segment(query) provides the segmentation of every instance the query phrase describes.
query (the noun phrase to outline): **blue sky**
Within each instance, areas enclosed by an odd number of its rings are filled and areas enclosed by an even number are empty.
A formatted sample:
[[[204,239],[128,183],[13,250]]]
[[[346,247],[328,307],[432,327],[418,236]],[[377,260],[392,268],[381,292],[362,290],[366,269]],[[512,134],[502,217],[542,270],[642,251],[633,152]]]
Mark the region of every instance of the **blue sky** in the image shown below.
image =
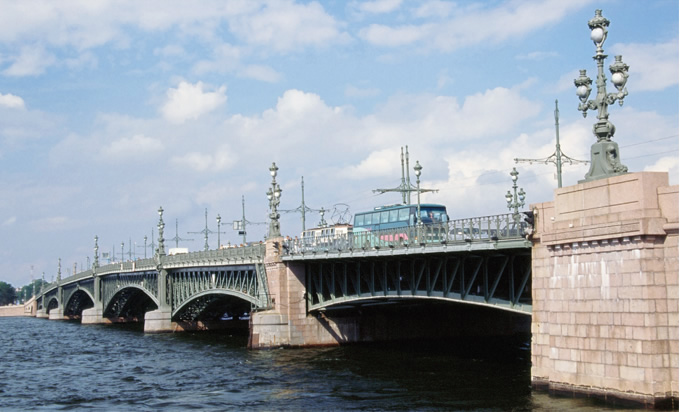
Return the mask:
[[[175,236],[175,220],[179,225],[180,246],[199,251],[204,245],[202,232],[207,208],[209,229],[216,232],[216,214],[222,216],[222,244],[242,241],[229,223],[241,218],[241,196],[245,196],[248,221],[266,222],[269,167],[274,160],[278,164],[282,210],[293,210],[301,204],[300,178],[304,176],[306,206],[353,213],[401,200],[397,194],[374,195],[371,189],[397,186],[400,181],[400,147],[409,145],[411,165],[421,162],[423,186],[440,190],[423,196],[423,201],[446,204],[452,219],[506,213],[504,194],[512,186],[509,173],[515,165],[529,204],[552,200],[555,186],[554,165],[515,164],[513,158],[545,158],[554,152],[554,100],[559,99],[561,149],[572,158],[588,159],[596,113],[581,116],[573,82],[582,68],[595,78],[594,48],[587,24],[598,7],[611,22],[605,48],[607,68],[619,53],[630,67],[625,103],[609,108],[623,162],[631,171],[667,171],[672,185],[678,183],[678,2],[674,0],[411,1],[405,0],[347,1],[7,1],[0,1],[0,280],[21,286],[45,273],[47,281],[55,277],[60,257],[64,277],[84,267],[93,256],[94,236],[98,234],[100,251],[120,253],[121,242],[138,257],[144,256],[143,238],[156,229],[158,206],[165,208],[166,240]],[[281,224],[284,235],[300,235],[300,214],[284,213]],[[564,186],[575,184],[587,173],[587,166],[564,166]],[[248,240],[262,240],[267,225],[251,225]],[[318,214],[307,215],[307,227],[318,222]],[[208,242],[216,248],[218,238],[212,233]]]

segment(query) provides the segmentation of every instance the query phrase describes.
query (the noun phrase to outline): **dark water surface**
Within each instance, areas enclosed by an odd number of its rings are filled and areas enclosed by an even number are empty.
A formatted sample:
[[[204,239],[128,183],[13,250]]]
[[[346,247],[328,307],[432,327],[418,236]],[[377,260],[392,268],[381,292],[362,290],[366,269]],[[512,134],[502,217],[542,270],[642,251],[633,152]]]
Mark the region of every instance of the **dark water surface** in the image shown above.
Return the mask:
[[[144,334],[139,328],[108,325],[81,325],[77,322],[55,321],[31,318],[0,318],[0,410],[188,410],[290,410],[299,411],[372,410],[477,410],[498,411],[613,410],[591,400],[556,398],[530,390],[530,356],[528,339],[489,343],[478,341],[447,343],[378,344],[329,348],[289,349],[254,351],[245,349],[247,337],[222,333]]]

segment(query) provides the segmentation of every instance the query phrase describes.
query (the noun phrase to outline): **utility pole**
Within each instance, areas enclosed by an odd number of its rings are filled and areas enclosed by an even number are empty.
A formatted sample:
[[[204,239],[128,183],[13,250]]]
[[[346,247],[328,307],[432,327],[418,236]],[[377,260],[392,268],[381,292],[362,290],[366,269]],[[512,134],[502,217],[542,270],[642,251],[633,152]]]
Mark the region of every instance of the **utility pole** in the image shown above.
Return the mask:
[[[588,164],[588,161],[573,159],[562,152],[559,139],[559,118],[558,101],[556,98],[555,103],[555,109],[554,114],[555,118],[556,140],[556,148],[554,153],[546,158],[538,159],[529,159],[515,158],[515,163],[526,163],[533,164],[534,162],[547,164],[551,163],[555,164],[557,173],[558,188],[562,188],[562,166],[564,162],[568,163],[572,165],[577,164]]]
[[[204,250],[207,251],[209,250],[208,235],[215,232],[211,231],[208,227],[208,212],[206,207],[205,212],[205,227],[202,231],[196,232],[186,232],[189,234],[204,234],[204,239],[205,241],[204,246]],[[221,232],[224,233],[226,232]]]
[[[178,234],[178,219],[176,219],[176,235],[174,238],[168,239],[170,240],[174,240],[176,244],[176,248],[180,247],[178,245],[179,240],[180,241],[192,241],[195,239],[184,239],[179,237]],[[207,209],[206,212],[207,214]]]
[[[404,155],[404,147],[401,148],[401,158],[402,174],[401,183],[398,187],[389,189],[374,189],[372,192],[382,194],[389,192],[397,192],[401,193],[402,199],[402,204],[411,204],[411,192],[417,192],[418,194],[428,192],[438,192],[438,189],[423,189],[412,185],[410,181],[409,166],[409,159],[408,146],[406,146],[406,151]]]
[[[286,210],[280,210],[280,212],[285,213],[297,213],[297,212],[301,213],[302,229],[303,233],[306,229],[306,212],[321,212],[322,209],[314,209],[307,207],[305,203],[304,190],[304,177],[301,177],[301,187],[302,199],[301,205],[294,209]]]

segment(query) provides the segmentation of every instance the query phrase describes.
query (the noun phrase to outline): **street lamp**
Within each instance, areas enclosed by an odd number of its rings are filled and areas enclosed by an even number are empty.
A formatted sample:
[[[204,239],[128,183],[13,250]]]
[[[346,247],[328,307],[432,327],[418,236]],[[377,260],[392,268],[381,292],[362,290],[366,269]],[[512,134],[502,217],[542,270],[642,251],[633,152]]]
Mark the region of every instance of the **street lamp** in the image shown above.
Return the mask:
[[[608,68],[612,74],[612,84],[618,89],[616,93],[607,94],[606,87],[606,79],[604,71],[604,61],[607,57],[602,46],[606,40],[610,21],[602,16],[602,11],[598,9],[595,13],[595,17],[588,21],[588,25],[591,31],[591,38],[596,47],[596,53],[593,59],[597,61],[598,74],[596,82],[597,94],[595,100],[588,100],[592,90],[591,86],[592,81],[586,74],[586,70],[580,70],[580,76],[573,81],[577,89],[576,93],[581,102],[578,107],[585,119],[588,110],[598,110],[597,121],[593,126],[593,132],[598,141],[591,146],[591,168],[580,183],[623,174],[627,173],[628,168],[621,164],[618,144],[611,140],[615,132],[615,127],[608,119],[608,106],[618,100],[622,107],[624,98],[628,95],[626,87],[629,66],[623,62],[621,55],[615,56],[615,62]]]
[[[217,233],[218,243],[217,248],[219,251],[221,242],[220,241],[220,230],[221,220],[221,216],[218,214],[216,218],[217,222]]]
[[[94,269],[98,268],[99,264],[99,260],[98,249],[99,251],[98,242],[98,237],[96,234],[94,238],[95,243],[94,250],[94,260],[93,269]]]
[[[270,219],[269,238],[281,236],[280,229],[280,224],[279,220],[280,216],[278,212],[278,207],[280,203],[281,189],[276,181],[276,179],[278,168],[273,161],[271,168],[269,168],[272,179],[271,186],[267,192],[267,197],[269,201],[270,213],[269,215]]]
[[[519,216],[520,218],[519,208],[524,206],[524,202],[526,194],[521,187],[518,193],[517,188],[517,182],[519,174],[513,166],[513,170],[510,174],[513,182],[513,187],[512,185],[513,192],[508,191],[505,196],[507,203],[508,209],[513,212],[513,219],[516,224],[516,228],[519,228]]]
[[[422,166],[420,165],[418,159],[414,168],[417,180],[417,222],[418,226],[422,225],[421,213],[420,190],[420,177],[422,169]]]
[[[158,210],[159,218],[158,229],[159,235],[159,239],[158,248],[157,252],[159,256],[165,256],[164,241],[163,232],[164,228],[163,215],[163,209],[161,205]]]

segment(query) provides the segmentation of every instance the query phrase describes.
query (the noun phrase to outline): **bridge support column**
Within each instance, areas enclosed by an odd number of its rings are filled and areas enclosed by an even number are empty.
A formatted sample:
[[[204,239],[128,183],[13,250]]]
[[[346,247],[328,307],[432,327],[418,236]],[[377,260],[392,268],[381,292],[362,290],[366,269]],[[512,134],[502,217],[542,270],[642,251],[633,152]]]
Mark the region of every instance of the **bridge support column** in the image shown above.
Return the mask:
[[[101,277],[97,275],[96,271],[97,267],[95,267],[93,271],[93,277],[94,305],[92,308],[86,309],[82,312],[81,324],[95,324],[112,323],[109,319],[103,317],[103,305],[101,295]]]
[[[168,272],[164,269],[160,269],[158,275],[158,289],[159,309],[152,311],[146,313],[144,319],[144,332],[150,333],[171,332],[173,331],[172,318],[172,310],[167,300],[167,278]]]
[[[304,264],[291,262],[287,265],[281,261],[280,252],[282,238],[268,239],[266,243],[265,264],[269,292],[271,296],[273,308],[267,311],[257,312],[251,316],[249,347],[256,349],[260,348],[338,345],[345,342],[358,341],[358,327],[355,319],[345,319],[343,323],[322,317],[308,316],[306,309],[305,270]]]
[[[64,316],[63,311],[63,306],[61,306],[53,309],[49,312],[48,316],[50,320],[64,320],[69,319]]]
[[[111,323],[109,319],[103,317],[103,309],[100,302],[99,304],[95,303],[95,307],[83,310],[82,313],[81,324],[96,324]]]
[[[668,187],[668,173],[645,172],[628,174],[557,189],[554,201],[531,206],[538,211],[532,256],[533,273],[532,362],[532,383],[534,387],[572,396],[600,397],[615,403],[631,402],[650,407],[669,406],[678,407],[678,185]]]
[[[144,332],[149,333],[172,332],[173,330],[171,318],[171,310],[167,309],[162,310],[160,309],[152,311],[146,313],[144,319]]]
[[[36,312],[36,318],[49,318],[49,314],[47,312],[45,308],[41,308],[43,309],[38,309]]]

